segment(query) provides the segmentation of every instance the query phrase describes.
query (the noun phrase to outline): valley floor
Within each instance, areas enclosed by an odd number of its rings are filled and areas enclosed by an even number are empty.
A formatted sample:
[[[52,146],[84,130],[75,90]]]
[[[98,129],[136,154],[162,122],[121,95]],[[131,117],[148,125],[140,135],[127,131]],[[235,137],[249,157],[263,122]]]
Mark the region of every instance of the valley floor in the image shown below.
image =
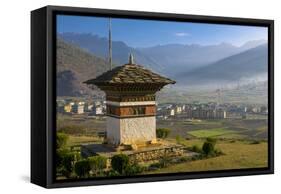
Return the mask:
[[[171,132],[165,140],[173,143],[177,143],[183,145],[187,148],[191,148],[195,146],[201,149],[203,144],[206,140],[206,138],[211,137],[217,139],[215,148],[224,154],[214,157],[185,161],[175,164],[176,163],[170,164],[166,167],[157,168],[142,172],[141,174],[176,173],[185,172],[208,171],[234,169],[259,168],[268,167],[268,144],[267,140],[268,136],[267,119],[263,118],[254,118],[252,119],[216,120],[177,120],[161,121],[157,122],[157,127],[171,128]],[[103,142],[103,137],[99,137],[99,133],[105,130],[105,119],[100,120],[84,118],[83,116],[75,117],[59,115],[57,129],[60,132],[64,133],[68,136],[68,140],[66,146],[72,150],[80,151],[80,146],[83,144],[93,144]],[[149,164],[145,164],[145,166],[149,166]]]

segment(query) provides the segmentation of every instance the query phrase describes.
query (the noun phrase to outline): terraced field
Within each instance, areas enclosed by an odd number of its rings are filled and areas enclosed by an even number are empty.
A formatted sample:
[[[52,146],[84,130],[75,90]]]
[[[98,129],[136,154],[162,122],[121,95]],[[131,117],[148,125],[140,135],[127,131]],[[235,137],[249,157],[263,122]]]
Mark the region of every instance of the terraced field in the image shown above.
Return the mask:
[[[266,140],[268,136],[268,124],[267,119],[226,119],[222,120],[187,120],[183,121],[181,120],[157,121],[157,127],[173,129],[170,136],[173,137],[180,135],[181,137],[190,138],[203,138],[210,137],[238,139],[259,139]]]
[[[197,130],[189,132],[187,133],[193,136],[198,138],[215,137],[228,134],[232,134],[236,132],[235,131],[226,129],[227,128],[216,128],[212,129],[207,129]]]

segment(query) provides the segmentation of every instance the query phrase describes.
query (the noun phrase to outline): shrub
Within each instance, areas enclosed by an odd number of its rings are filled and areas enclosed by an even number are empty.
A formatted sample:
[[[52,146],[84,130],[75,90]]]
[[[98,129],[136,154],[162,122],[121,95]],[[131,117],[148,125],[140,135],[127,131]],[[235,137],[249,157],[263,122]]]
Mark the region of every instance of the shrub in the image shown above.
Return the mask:
[[[77,161],[81,160],[81,152],[79,151],[76,151],[72,153],[75,153],[75,161]]]
[[[60,168],[61,166],[62,168],[62,162],[64,155],[65,155],[70,151],[66,149],[57,149],[56,152],[56,166]]]
[[[180,157],[177,161],[177,163],[186,162],[191,160],[191,158],[189,157],[182,156],[184,157]]]
[[[60,173],[64,176],[68,178],[72,174],[74,167],[74,165],[75,161],[79,160],[79,153],[77,152],[71,152],[67,149],[58,149],[57,152],[56,162],[57,172]]]
[[[179,135],[177,135],[176,138],[176,142],[179,144],[183,144],[184,139]]]
[[[76,174],[79,178],[88,177],[89,175],[89,173],[91,169],[90,163],[88,159],[82,159],[84,160],[77,161],[74,166],[74,169]]]
[[[141,166],[136,163],[128,166],[127,167],[125,170],[125,174],[129,176],[138,174],[144,171],[144,167]]]
[[[75,153],[69,153],[65,154],[62,158],[62,172],[61,170],[62,175],[63,175],[68,178],[68,176],[69,178],[72,172],[73,172],[75,159]]]
[[[110,177],[119,176],[120,174],[114,170],[111,170],[105,173],[107,177]]]
[[[210,142],[206,141],[206,143],[205,141],[202,147],[202,150],[204,154],[208,156],[213,154],[215,150],[214,144]]]
[[[156,162],[158,163],[153,163],[149,166],[149,170],[156,170],[162,167],[160,163],[161,162]]]
[[[127,155],[123,154],[116,154],[118,155],[114,155],[111,160],[111,165],[113,170],[117,171],[120,175],[125,174],[125,170],[128,168],[129,164],[129,157]]]
[[[159,161],[161,168],[166,167],[171,163],[172,159],[169,157],[165,155],[159,160]]]
[[[206,137],[206,142],[210,142],[211,143],[215,146],[217,140],[213,138],[209,137],[207,139]]]
[[[167,137],[170,133],[171,130],[167,128],[160,128],[156,129],[156,134],[157,138],[163,138],[163,139]]]
[[[202,151],[202,149],[197,145],[193,145],[190,150],[191,151],[199,153],[203,152]]]
[[[62,133],[57,133],[56,141],[56,145],[57,149],[63,148],[66,144],[68,139],[68,136],[66,134]]]
[[[260,144],[261,142],[257,140],[255,140],[250,143],[251,144]]]
[[[92,172],[94,172],[94,174],[100,173],[102,170],[106,168],[107,164],[107,158],[103,156],[92,156],[94,157],[90,157],[88,158]]]

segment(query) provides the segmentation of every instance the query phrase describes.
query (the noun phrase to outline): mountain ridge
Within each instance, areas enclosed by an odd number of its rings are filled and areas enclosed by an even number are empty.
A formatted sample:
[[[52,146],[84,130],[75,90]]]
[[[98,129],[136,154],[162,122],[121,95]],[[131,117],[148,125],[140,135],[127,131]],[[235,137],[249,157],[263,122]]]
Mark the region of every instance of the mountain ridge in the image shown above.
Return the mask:
[[[72,33],[68,32],[70,33],[62,33],[57,35],[66,42],[68,42],[81,48],[85,49],[96,56],[106,59],[108,59],[108,50],[109,48],[108,43],[108,39],[106,38],[97,36],[90,33],[82,33],[78,34],[76,33]],[[143,55],[140,51],[128,46],[128,45],[121,41],[112,41],[112,55],[113,63],[116,65],[122,65],[128,63],[129,54],[131,53],[134,55],[135,61],[139,64],[143,65],[155,71],[156,72],[161,72],[162,68],[161,65],[158,64],[147,56]]]
[[[254,78],[255,77],[265,77],[259,73],[264,72],[266,75],[266,69],[260,69],[260,67],[266,67],[267,53],[265,47],[260,54],[260,59],[257,61],[262,61],[262,63],[250,63],[252,69],[258,69],[258,72],[251,71],[241,68],[237,68],[236,64],[231,63],[231,59],[239,54],[253,52],[252,47],[260,44],[264,41],[251,41],[239,46],[246,50],[242,52],[236,50],[226,51],[231,53],[235,51],[233,55],[217,60],[211,63],[195,64],[193,69],[188,69],[186,63],[183,63],[177,66],[174,62],[169,66],[162,64],[159,67],[160,61],[152,57],[153,53],[149,56],[142,53],[136,56],[133,52],[135,60],[138,64],[143,65],[155,72],[169,77],[177,81],[177,86],[181,87],[185,85],[195,85],[200,86],[209,83],[217,84],[221,82],[229,83],[234,82],[238,82],[244,77]],[[94,78],[109,69],[107,58],[99,55],[97,50],[95,52],[83,47],[81,48],[75,41],[71,41],[70,38],[66,40],[62,37],[58,35],[57,62],[57,78],[58,88],[57,93],[61,96],[71,96],[96,95],[97,90],[94,91],[90,89],[84,84],[82,84],[83,81]],[[194,44],[186,46],[193,49],[193,51],[188,53],[187,59],[189,59],[188,64],[192,63],[192,58],[200,61],[202,59],[206,56],[212,56],[212,53],[219,52],[227,47],[233,48],[236,47],[228,43],[220,43],[222,44],[205,46]],[[128,63],[128,55],[132,49],[121,41],[113,41],[116,47],[127,48],[124,50],[115,51],[115,59],[119,51],[122,60],[125,61],[117,65],[114,61],[113,66]],[[90,45],[94,42],[87,41],[87,36],[94,37],[97,39],[96,45],[100,40],[103,46],[99,49],[97,45],[93,48],[103,50],[104,54],[107,54],[108,49],[107,45],[109,41],[105,38],[101,38],[95,35],[89,34],[87,35],[83,34],[85,43]],[[168,50],[162,53],[158,51],[161,55],[161,60],[171,57],[165,54],[165,52],[169,52],[167,45],[163,46],[156,45],[158,47],[162,47]],[[149,65],[139,62],[139,56],[141,56],[141,60],[153,61]],[[203,48],[205,54],[199,57],[198,58],[196,52]],[[179,47],[185,48],[185,46],[180,44],[170,44],[170,46]],[[133,51],[137,53],[141,52],[138,47]],[[242,73],[248,72],[248,75],[239,75]],[[231,74],[223,71],[223,69],[233,73]],[[181,53],[176,53],[185,55],[186,50]],[[69,33],[73,36],[78,35],[75,33]],[[242,64],[248,64],[244,60]],[[216,63],[219,67],[214,67]],[[231,64],[230,67],[227,65],[222,64]],[[255,47],[256,48],[262,45]]]
[[[112,41],[112,45],[113,63],[116,65],[122,65],[127,63],[128,59],[129,53],[133,54],[136,62],[151,69],[156,72],[168,76],[174,76],[181,71],[183,67],[188,70],[207,65],[232,55],[239,53],[263,43],[267,41],[263,40],[256,40],[247,42],[239,47],[225,42],[219,44],[211,45],[187,44],[175,44],[157,45],[152,47],[142,48],[134,48],[121,41]],[[61,38],[70,43],[80,47],[97,56],[107,59],[108,57],[108,39],[100,36],[89,33],[75,33],[67,32],[57,35]]]
[[[99,92],[92,90],[82,83],[83,82],[89,79],[94,78],[99,75],[108,70],[109,70],[109,64],[101,58],[97,57],[78,47],[74,45],[65,42],[59,38],[57,40],[57,96],[75,96],[90,95],[94,95]]]
[[[217,84],[220,82],[228,83],[246,80],[253,80],[259,77],[262,79],[265,75],[267,71],[267,66],[268,60],[267,51],[268,47],[267,44],[264,44],[245,51],[241,53],[236,54],[218,61],[207,66],[201,67],[188,72],[184,72],[178,75],[179,79],[183,82],[193,85],[197,85],[206,83],[210,83]]]

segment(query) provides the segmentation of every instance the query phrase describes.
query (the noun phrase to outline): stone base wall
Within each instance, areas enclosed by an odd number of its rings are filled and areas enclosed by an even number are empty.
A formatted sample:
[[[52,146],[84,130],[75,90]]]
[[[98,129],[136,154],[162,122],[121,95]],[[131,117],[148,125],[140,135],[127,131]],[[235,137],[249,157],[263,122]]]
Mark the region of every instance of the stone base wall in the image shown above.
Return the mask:
[[[183,147],[168,147],[170,148],[165,148],[152,150],[140,152],[138,152],[128,155],[130,159],[130,161],[137,162],[145,162],[149,161],[158,160],[164,157],[175,157],[182,156],[184,153]]]
[[[125,150],[121,152],[124,154],[128,155],[131,162],[134,163],[139,163],[158,160],[162,158],[174,158],[186,155],[186,152],[183,146],[179,145],[168,145],[170,146],[166,146],[160,147],[161,146],[152,147],[148,147],[143,150],[136,151],[132,150]],[[109,166],[107,167],[110,167],[111,159],[114,155],[119,154],[121,153],[120,151],[117,151],[113,148],[103,144],[91,144],[89,145],[85,145],[81,146],[81,156],[85,158],[97,155],[100,155],[106,157],[108,161],[107,162]]]

